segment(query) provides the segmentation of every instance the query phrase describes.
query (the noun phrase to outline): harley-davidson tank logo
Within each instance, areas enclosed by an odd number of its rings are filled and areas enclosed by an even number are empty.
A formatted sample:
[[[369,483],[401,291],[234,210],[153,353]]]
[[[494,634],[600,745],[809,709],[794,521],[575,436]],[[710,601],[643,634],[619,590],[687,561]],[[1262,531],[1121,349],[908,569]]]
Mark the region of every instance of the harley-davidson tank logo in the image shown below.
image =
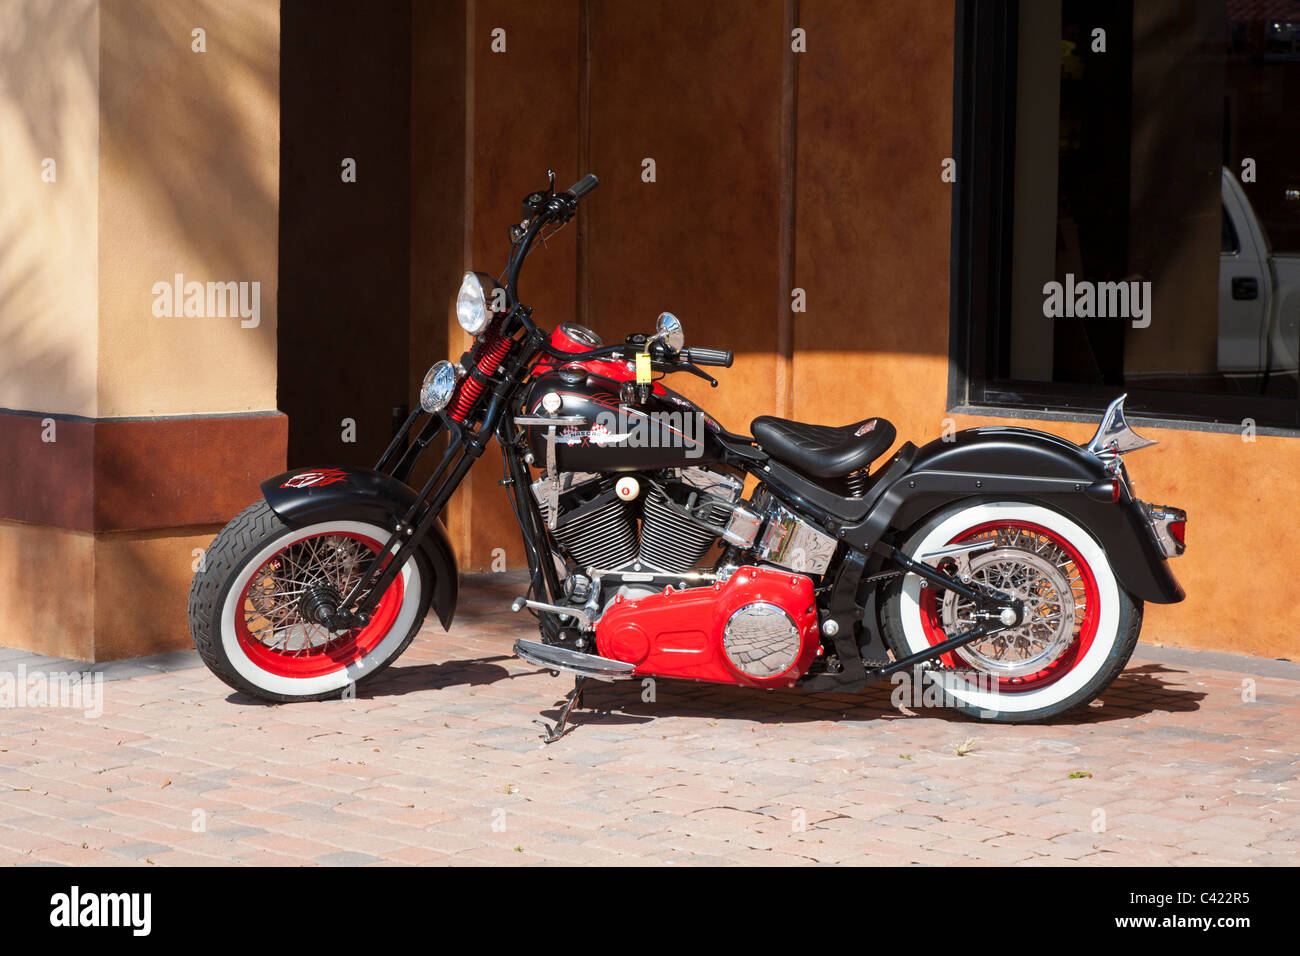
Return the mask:
[[[345,480],[348,476],[347,472],[337,469],[319,469],[319,470],[303,472],[293,476],[282,483],[281,488],[294,488],[319,487],[333,484]]]
[[[873,419],[865,423],[858,428],[855,433],[855,437],[860,437],[874,430],[877,421]]]

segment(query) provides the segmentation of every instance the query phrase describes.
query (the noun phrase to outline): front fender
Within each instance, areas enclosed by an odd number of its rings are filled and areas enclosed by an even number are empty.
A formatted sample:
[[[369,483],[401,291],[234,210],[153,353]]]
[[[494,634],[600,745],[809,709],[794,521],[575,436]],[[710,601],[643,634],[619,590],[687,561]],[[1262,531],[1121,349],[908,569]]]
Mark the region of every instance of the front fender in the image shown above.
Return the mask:
[[[968,429],[921,447],[908,472],[894,478],[865,519],[858,525],[844,529],[843,538],[858,547],[869,547],[888,531],[903,531],[940,509],[960,500],[1012,498],[1037,502],[1061,512],[1088,530],[1104,549],[1118,579],[1131,594],[1153,603],[1176,603],[1186,597],[1151,532],[1141,505],[1124,490],[1118,503],[1087,492],[1090,486],[1111,481],[1101,460],[1061,437],[1034,430],[1003,426]]]
[[[292,470],[264,481],[260,487],[266,501],[279,518],[294,528],[321,521],[362,518],[389,529],[408,512],[417,495],[409,486],[388,475],[370,469],[356,468],[317,468]],[[456,560],[445,528],[440,520],[435,520],[420,543],[420,548],[432,567],[434,574],[432,604],[444,629],[448,629],[454,617],[458,594],[459,577]]]

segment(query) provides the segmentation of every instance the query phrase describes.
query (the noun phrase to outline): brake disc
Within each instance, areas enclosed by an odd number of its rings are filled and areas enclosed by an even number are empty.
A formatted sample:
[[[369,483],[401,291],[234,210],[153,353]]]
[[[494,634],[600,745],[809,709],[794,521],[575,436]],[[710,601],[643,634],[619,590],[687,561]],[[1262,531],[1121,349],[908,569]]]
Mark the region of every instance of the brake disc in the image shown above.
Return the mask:
[[[1074,598],[1069,579],[1046,557],[1020,548],[1001,547],[981,553],[970,560],[971,582],[999,590],[1022,602],[1024,609],[1022,622],[978,639],[953,651],[954,655],[968,665],[984,673],[1000,677],[1019,677],[1038,672],[1058,658],[1074,640],[1076,619]],[[952,635],[977,625],[976,603],[949,591],[944,594],[940,610],[944,633]]]

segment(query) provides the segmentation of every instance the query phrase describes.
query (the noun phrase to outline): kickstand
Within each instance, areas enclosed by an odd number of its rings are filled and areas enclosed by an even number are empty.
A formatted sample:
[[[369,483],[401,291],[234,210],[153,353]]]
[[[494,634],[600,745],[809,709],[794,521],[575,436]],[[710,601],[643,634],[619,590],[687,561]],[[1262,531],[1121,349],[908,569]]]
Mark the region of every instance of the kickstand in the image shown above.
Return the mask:
[[[564,736],[569,715],[573,707],[581,705],[584,681],[587,679],[581,676],[576,676],[574,689],[567,697],[566,701],[560,713],[559,719],[554,727],[542,720],[533,721],[545,729],[546,733],[542,735],[542,739],[548,745]]]

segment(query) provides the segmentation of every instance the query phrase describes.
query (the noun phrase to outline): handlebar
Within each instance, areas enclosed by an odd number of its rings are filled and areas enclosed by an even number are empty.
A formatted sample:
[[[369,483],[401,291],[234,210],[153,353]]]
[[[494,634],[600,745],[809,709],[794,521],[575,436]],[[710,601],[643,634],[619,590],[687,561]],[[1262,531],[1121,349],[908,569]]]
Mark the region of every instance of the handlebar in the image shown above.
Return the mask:
[[[717,382],[694,366],[706,365],[730,368],[735,360],[733,351],[698,347],[685,348],[675,352],[657,344],[652,349],[655,369],[666,372],[688,371],[706,379],[716,386]],[[556,349],[548,344],[543,344],[542,351],[554,358],[567,363],[588,361],[601,358],[613,358],[629,361],[640,351],[640,346],[632,341],[634,337],[630,337],[628,343],[601,347],[583,352],[567,352]]]
[[[733,351],[696,347],[683,348],[679,353],[683,361],[699,365],[717,366],[727,368],[732,366],[734,359]]]
[[[567,192],[576,199],[580,199],[599,185],[599,179],[593,174],[589,173],[571,187]]]
[[[532,329],[536,328],[526,314],[519,314],[519,300],[517,286],[519,273],[523,262],[527,257],[534,241],[545,226],[554,223],[565,223],[576,214],[578,200],[596,188],[600,181],[595,175],[589,173],[572,186],[567,192],[550,194],[543,199],[543,203],[529,219],[527,228],[514,244],[506,271],[506,293],[511,316],[518,314],[525,327]]]

